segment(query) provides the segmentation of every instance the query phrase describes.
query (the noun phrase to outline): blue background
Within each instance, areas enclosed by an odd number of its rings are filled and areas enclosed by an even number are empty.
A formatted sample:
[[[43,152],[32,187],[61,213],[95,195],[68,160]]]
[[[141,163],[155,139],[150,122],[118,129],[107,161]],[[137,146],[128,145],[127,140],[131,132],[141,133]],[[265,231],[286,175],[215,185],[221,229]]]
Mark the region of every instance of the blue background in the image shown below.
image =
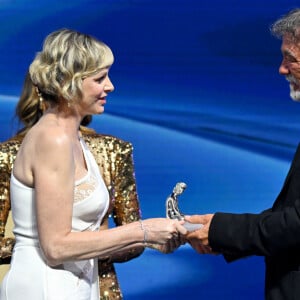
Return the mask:
[[[298,1],[178,0],[96,0],[50,1],[0,0],[0,141],[4,141],[15,133],[18,123],[14,117],[14,107],[21,89],[25,73],[36,52],[40,50],[43,39],[51,31],[64,27],[70,28],[94,35],[110,45],[115,55],[115,63],[109,73],[116,89],[108,98],[105,115],[93,118],[92,126],[99,132],[115,135],[133,143],[137,183],[143,218],[164,216],[164,206],[166,198],[178,181],[185,181],[189,187],[180,198],[181,209],[188,214],[222,211],[229,212],[258,212],[271,206],[281,188],[300,135],[300,105],[290,100],[288,83],[277,72],[281,60],[280,41],[271,36],[269,28],[274,20],[296,6]],[[142,256],[130,262],[116,266],[125,299],[201,299],[206,296],[212,299],[263,299],[264,265],[262,257],[252,257],[229,264],[220,256],[200,256],[186,244],[173,254],[165,255],[147,249]]]

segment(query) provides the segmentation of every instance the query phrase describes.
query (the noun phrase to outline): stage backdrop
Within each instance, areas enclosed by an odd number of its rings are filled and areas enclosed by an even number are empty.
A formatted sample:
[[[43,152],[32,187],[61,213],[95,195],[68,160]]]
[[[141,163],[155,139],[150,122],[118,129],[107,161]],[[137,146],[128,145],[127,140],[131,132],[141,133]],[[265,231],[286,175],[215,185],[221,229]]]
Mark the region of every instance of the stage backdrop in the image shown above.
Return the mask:
[[[61,28],[70,28],[94,35],[111,46],[115,56],[115,62],[110,73],[116,91],[108,97],[104,115],[95,117],[92,126],[99,132],[115,135],[133,143],[137,183],[143,218],[165,216],[165,199],[178,181],[186,181],[188,188],[180,199],[180,206],[185,213],[238,212],[258,212],[271,206],[282,185],[300,136],[300,105],[290,100],[288,84],[277,72],[281,60],[280,42],[270,35],[269,27],[275,19],[297,5],[297,1],[276,1],[200,0],[94,0],[52,1],[0,0],[0,141],[4,141],[13,135],[19,126],[14,117],[14,111],[26,71],[36,52],[40,50],[44,37],[52,31]],[[126,263],[116,265],[125,299],[231,299],[263,299],[264,271],[263,257],[251,257],[229,264],[220,256],[200,256],[186,244],[173,254],[165,255],[148,249],[141,257]]]

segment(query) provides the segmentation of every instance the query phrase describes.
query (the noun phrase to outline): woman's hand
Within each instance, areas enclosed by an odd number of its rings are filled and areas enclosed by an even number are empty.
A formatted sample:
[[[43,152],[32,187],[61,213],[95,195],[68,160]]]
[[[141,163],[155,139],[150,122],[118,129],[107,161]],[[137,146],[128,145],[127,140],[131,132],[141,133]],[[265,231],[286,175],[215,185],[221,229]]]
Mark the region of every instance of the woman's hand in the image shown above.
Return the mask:
[[[183,235],[179,234],[178,236],[176,235],[175,234],[171,240],[170,240],[165,244],[155,244],[147,243],[146,246],[153,249],[160,251],[161,253],[168,254],[173,252],[182,245],[183,245],[186,243],[186,239]]]
[[[141,222],[142,230],[144,230],[144,241],[147,247],[155,249],[163,253],[170,253],[186,242],[184,237],[187,233],[187,230],[183,226],[184,221],[173,220],[165,218],[151,218],[153,219],[148,219]]]

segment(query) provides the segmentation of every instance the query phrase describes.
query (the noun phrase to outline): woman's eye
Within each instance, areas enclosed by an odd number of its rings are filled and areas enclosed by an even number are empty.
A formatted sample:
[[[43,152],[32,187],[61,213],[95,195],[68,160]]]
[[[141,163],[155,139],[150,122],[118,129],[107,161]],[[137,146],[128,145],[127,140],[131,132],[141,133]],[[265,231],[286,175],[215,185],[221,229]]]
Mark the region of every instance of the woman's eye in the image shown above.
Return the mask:
[[[107,76],[107,74],[105,74],[100,77],[94,80],[98,83],[101,83],[104,79],[105,81],[105,79]]]

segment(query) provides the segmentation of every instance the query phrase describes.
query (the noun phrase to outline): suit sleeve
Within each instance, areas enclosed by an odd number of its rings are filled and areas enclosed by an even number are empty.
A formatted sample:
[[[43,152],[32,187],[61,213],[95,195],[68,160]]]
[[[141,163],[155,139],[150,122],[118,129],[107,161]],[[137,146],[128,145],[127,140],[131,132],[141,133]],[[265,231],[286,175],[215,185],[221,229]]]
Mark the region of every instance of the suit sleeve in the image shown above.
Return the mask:
[[[259,214],[244,214],[216,213],[212,220],[209,232],[209,242],[214,251],[222,253],[227,261],[230,261],[251,255],[266,256],[274,256],[287,251],[300,251],[300,201],[298,198],[292,206],[287,207],[280,211],[275,211],[267,210]]]

